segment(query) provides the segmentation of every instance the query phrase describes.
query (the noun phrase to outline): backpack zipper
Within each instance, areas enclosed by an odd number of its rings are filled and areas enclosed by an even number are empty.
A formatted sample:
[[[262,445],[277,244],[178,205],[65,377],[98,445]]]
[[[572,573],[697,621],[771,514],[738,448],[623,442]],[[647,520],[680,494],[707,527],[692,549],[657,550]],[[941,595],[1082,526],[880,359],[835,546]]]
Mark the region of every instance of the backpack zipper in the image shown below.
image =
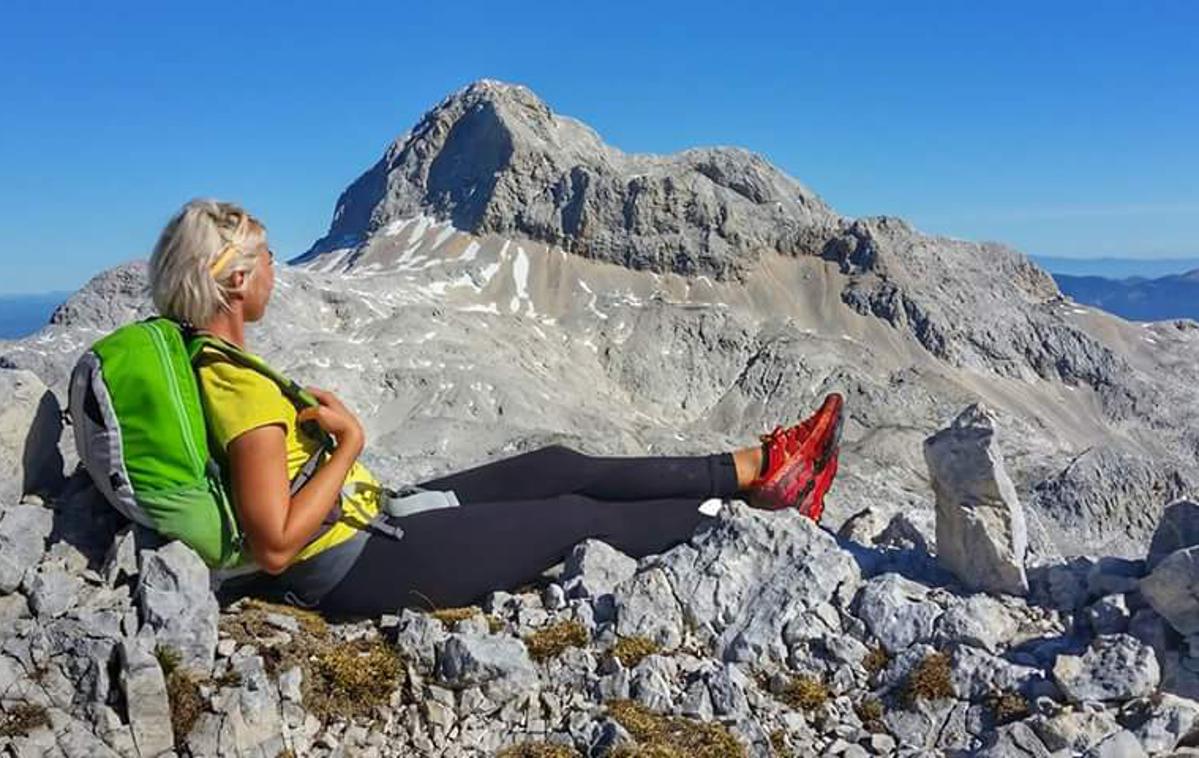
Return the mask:
[[[167,383],[172,397],[183,418],[187,417],[187,409],[169,358],[169,351],[161,334],[153,325],[145,324],[144,326],[151,335],[151,340],[154,345],[159,356],[161,365],[167,378]],[[190,457],[196,472],[203,472],[205,467],[200,455],[186,429],[180,429],[184,445]]]

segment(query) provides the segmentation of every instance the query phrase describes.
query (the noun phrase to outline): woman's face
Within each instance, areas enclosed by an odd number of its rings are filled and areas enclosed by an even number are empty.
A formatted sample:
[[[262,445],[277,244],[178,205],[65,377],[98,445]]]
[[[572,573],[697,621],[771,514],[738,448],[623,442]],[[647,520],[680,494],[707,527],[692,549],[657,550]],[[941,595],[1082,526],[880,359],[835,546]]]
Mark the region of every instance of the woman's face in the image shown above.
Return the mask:
[[[244,317],[247,322],[254,322],[260,320],[263,316],[274,286],[273,252],[264,244],[258,255],[253,275],[249,279],[244,296]]]

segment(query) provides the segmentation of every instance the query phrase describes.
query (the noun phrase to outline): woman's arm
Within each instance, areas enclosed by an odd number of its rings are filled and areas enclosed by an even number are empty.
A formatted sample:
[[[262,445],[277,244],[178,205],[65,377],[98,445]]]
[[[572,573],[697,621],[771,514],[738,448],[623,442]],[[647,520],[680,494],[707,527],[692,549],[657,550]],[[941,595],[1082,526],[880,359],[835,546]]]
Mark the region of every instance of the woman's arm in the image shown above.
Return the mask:
[[[313,476],[294,496],[290,496],[286,456],[285,430],[282,424],[268,424],[247,431],[230,441],[228,448],[234,501],[251,552],[257,564],[271,575],[281,573],[318,530],[325,517],[335,504],[349,470],[364,447],[364,435],[355,416],[330,393],[309,388],[322,404],[319,408],[306,409],[299,414],[297,423],[310,419],[315,420],[335,438],[337,445],[331,456],[320,465]]]

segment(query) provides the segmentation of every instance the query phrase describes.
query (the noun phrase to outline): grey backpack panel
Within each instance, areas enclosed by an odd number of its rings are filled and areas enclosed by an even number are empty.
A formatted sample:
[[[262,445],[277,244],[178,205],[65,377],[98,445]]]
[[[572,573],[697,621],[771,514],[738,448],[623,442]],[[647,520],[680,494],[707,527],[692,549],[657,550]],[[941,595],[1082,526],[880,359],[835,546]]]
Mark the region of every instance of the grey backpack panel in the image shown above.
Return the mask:
[[[153,528],[153,523],[137,503],[124,462],[120,428],[103,376],[99,358],[93,351],[87,351],[78,361],[71,375],[68,394],[68,403],[78,454],[97,487],[105,497],[118,511],[135,522]]]

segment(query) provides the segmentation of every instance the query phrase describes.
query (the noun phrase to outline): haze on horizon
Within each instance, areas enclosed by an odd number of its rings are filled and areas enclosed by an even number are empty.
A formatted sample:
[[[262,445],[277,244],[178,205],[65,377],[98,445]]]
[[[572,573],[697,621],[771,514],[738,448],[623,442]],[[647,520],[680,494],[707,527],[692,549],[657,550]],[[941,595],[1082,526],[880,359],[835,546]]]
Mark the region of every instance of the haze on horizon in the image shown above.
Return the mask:
[[[233,16],[134,2],[111,6],[55,2],[7,8],[0,29],[0,84],[9,115],[0,126],[0,156],[8,180],[0,184],[0,218],[8,250],[0,260],[0,294],[75,289],[93,275],[124,260],[147,256],[164,221],[191,196],[214,196],[239,201],[264,220],[283,258],[301,253],[327,229],[337,195],[429,108],[470,81],[486,77],[526,84],[557,112],[581,119],[622,151],[664,153],[701,145],[736,144],[761,153],[846,215],[897,215],[928,233],[1004,242],[1033,255],[1062,257],[1179,258],[1199,256],[1193,221],[1199,214],[1199,153],[1191,133],[1199,111],[1199,60],[1186,53],[1199,13],[1197,4],[1061,3],[1050,9],[1025,1],[992,8],[936,3],[810,3],[784,10],[704,4],[612,4],[539,12],[469,2],[435,7],[362,4],[338,13],[315,7],[248,6]]]

